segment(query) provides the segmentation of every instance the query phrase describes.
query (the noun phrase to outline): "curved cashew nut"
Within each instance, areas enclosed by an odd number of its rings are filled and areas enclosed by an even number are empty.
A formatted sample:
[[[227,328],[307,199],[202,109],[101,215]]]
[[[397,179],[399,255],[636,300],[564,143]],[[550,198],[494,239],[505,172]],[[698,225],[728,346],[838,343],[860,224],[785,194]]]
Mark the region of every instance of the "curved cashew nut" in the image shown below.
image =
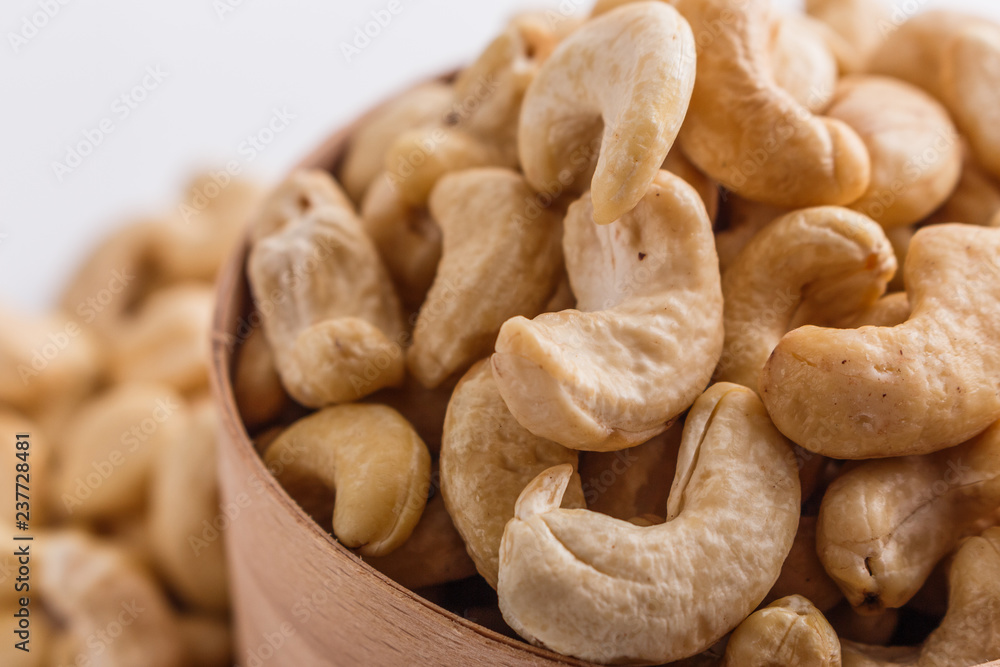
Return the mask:
[[[430,482],[430,454],[410,424],[394,410],[385,406],[360,404],[328,407],[297,421],[269,446],[264,457],[269,468],[289,494],[321,525],[326,523],[332,512],[333,533],[341,543],[365,556],[381,556],[391,553],[406,541],[416,526],[424,509]]]
[[[444,238],[443,254],[434,282],[423,304],[413,332],[413,342],[407,353],[407,365],[412,374],[427,387],[436,387],[454,374],[464,372],[471,364],[490,354],[502,325],[511,317],[539,315],[562,279],[562,229],[559,210],[536,206],[535,194],[518,173],[493,167],[456,172],[441,179],[430,198],[431,215],[439,222]]]
[[[976,438],[957,447],[927,455],[869,461],[845,473],[833,482],[822,500],[817,533],[817,547],[820,559],[852,605],[869,610],[901,607],[918,592],[936,565],[979,520],[990,517],[1000,505],[1000,426],[999,422]]]
[[[983,20],[965,30],[945,47],[942,59],[941,80],[944,98],[962,131],[970,140],[971,146],[978,159],[995,177],[1000,178],[1000,83],[1000,26]]]
[[[783,564],[778,578],[764,600],[765,604],[794,594],[804,596],[822,612],[830,610],[844,598],[841,591],[825,571],[816,549],[817,517],[801,515],[794,542]]]
[[[844,667],[888,667],[902,665],[917,667],[942,667],[954,665],[980,665],[995,659],[1000,655],[1000,528],[990,528],[980,536],[967,539],[958,550],[950,571],[948,610],[940,624],[919,647],[886,647],[870,646],[842,640],[841,644]]]
[[[843,43],[843,48],[837,49],[838,57],[846,56],[847,63],[841,57],[841,66],[853,73],[864,69],[868,61],[885,39],[882,28],[891,17],[888,7],[882,1],[860,0],[806,0],[805,7],[807,14],[828,26]]]
[[[400,191],[383,175],[372,182],[362,203],[361,216],[365,232],[371,237],[405,307],[410,312],[418,310],[434,280],[442,252],[442,235],[440,227],[425,207],[413,207],[404,200]]]
[[[800,323],[831,324],[869,307],[885,292],[887,283],[896,270],[896,260],[891,246],[880,226],[862,214],[838,207],[822,207],[797,211],[776,220],[753,237],[722,277],[725,337],[722,357],[715,373],[716,380],[734,382],[756,389],[760,371],[783,335]]]
[[[870,166],[867,152],[859,137],[841,121],[813,116],[774,82],[767,55],[770,26],[770,3],[765,0],[680,0],[677,6],[699,36],[698,73],[689,114],[680,134],[680,145],[696,165],[727,188],[747,198],[791,208],[820,205],[844,205],[858,198],[868,185]]]
[[[956,224],[925,227],[913,237],[905,268],[905,281],[913,311],[909,320],[899,326],[838,330],[805,326],[788,333],[773,351],[760,377],[761,396],[779,430],[803,448],[835,458],[866,458],[928,453],[954,446],[980,433],[1000,417],[1000,340],[1000,230]]]
[[[698,194],[680,178],[661,170],[636,208],[610,226],[595,226],[590,195],[572,204],[564,222],[563,251],[578,309],[540,315],[532,321],[519,316],[508,321],[501,328],[492,362],[497,384],[508,407],[522,425],[535,434],[577,449],[607,451],[640,444],[666,429],[669,422],[691,405],[709,380],[722,348],[722,296],[711,227]]]
[[[638,446],[613,452],[583,452],[580,459],[579,470],[588,509],[622,520],[627,520],[652,515],[660,518],[665,515],[669,491],[666,481],[674,478],[683,425],[678,420],[663,433]]]
[[[355,400],[386,386],[398,385],[404,377],[404,359],[400,341],[404,333],[398,298],[370,239],[366,236],[348,200],[328,174],[316,171],[295,174],[273,194],[253,229],[254,241],[247,270],[257,309],[263,316],[264,331],[273,351],[280,376],[288,393],[303,405],[315,407]]]
[[[75,653],[74,660],[79,663],[82,655],[87,664],[129,667],[179,667],[184,664],[184,652],[176,616],[160,589],[148,573],[117,549],[105,545],[81,533],[66,532],[46,536],[39,545],[38,582],[40,594],[46,605],[66,622],[68,636],[67,653]],[[93,642],[94,633],[105,633],[113,623],[121,626],[121,633],[112,642]]]
[[[273,354],[261,328],[254,327],[242,345],[237,349],[233,374],[233,391],[240,416],[248,430],[260,428],[274,421],[291,402],[282,384],[276,369]]]
[[[566,38],[543,65],[525,95],[518,134],[519,154],[526,178],[536,190],[545,191],[556,185],[582,191],[590,182],[594,203],[594,221],[608,225],[630,211],[645,195],[668,154],[686,114],[694,82],[694,40],[688,23],[670,6],[656,1],[624,6],[592,20]],[[591,147],[601,135],[599,157]]]
[[[190,412],[185,402],[175,390],[167,385],[147,383],[125,383],[113,387],[85,404],[66,424],[58,457],[58,464],[51,491],[59,496],[50,499],[67,516],[95,519],[128,516],[144,504],[152,471],[161,450],[175,447],[189,434]]]
[[[491,586],[496,588],[500,546],[505,525],[514,515],[515,502],[526,484],[541,472],[555,465],[565,464],[576,467],[578,452],[535,436],[520,426],[508,410],[499,393],[488,363],[484,360],[473,366],[455,388],[446,416],[440,459],[441,489],[447,509],[478,571]],[[582,488],[576,476],[565,497],[567,507],[585,507]]]
[[[372,114],[353,134],[338,176],[346,191],[353,201],[361,202],[370,186],[376,182],[385,165],[386,155],[400,135],[404,132],[437,124],[447,115],[453,103],[453,91],[450,85],[436,81],[420,85],[391,100]]]
[[[149,533],[154,560],[174,591],[191,606],[208,611],[225,612],[229,605],[225,553],[222,539],[202,540],[203,522],[211,523],[220,511],[216,458],[216,439],[219,428],[215,407],[210,401],[202,400],[192,407],[192,417],[186,436],[156,452],[149,506]]]
[[[215,290],[208,284],[186,283],[159,290],[144,300],[139,312],[108,337],[111,379],[116,382],[152,382],[168,384],[185,393],[206,389],[208,385],[208,366],[211,323],[215,302]]]
[[[958,133],[945,108],[923,91],[907,83],[885,77],[853,76],[840,80],[835,96],[826,112],[828,116],[844,122],[854,130],[865,144],[871,160],[871,179],[867,189],[850,207],[867,215],[887,228],[913,224],[924,219],[948,199],[961,175],[962,148]]]
[[[421,517],[409,538],[397,549],[390,554],[378,557],[364,557],[365,562],[406,588],[413,590],[459,580],[476,574],[476,567],[467,552],[464,541],[455,528],[441,494],[436,494],[427,504]]]
[[[727,645],[723,667],[768,667],[774,665],[809,665],[815,667],[841,667],[840,644],[836,633],[822,613],[807,598],[797,595],[784,597],[753,613],[734,630]]]
[[[774,82],[782,89],[790,94],[795,101],[811,113],[818,113],[826,109],[833,97],[839,74],[837,61],[826,39],[827,31],[824,25],[805,15],[797,13],[784,13],[776,17],[772,31],[770,51],[770,70],[773,74]]]
[[[643,528],[593,512],[558,508],[573,468],[564,465],[545,471],[529,484],[518,499],[514,519],[507,524],[500,551],[499,602],[505,619],[522,637],[562,653],[597,662],[644,661],[657,664],[687,657],[706,649],[750,614],[773,584],[795,537],[800,498],[795,462],[789,444],[772,425],[755,393],[743,387],[725,383],[715,385],[698,399],[687,418],[665,524]]]

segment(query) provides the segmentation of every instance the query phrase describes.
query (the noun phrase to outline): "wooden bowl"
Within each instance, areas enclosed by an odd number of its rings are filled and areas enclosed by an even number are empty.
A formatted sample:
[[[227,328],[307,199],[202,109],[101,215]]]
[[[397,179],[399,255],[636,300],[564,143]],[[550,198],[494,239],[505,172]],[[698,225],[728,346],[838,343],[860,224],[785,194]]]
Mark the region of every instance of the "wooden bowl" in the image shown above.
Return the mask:
[[[255,450],[238,412],[232,388],[233,356],[252,325],[250,292],[244,273],[248,248],[245,242],[231,258],[219,279],[212,340],[212,383],[223,426],[220,442],[220,485],[225,520],[221,520],[228,556],[238,662],[246,667],[269,665],[369,665],[409,667],[413,665],[474,666],[583,665],[587,664],[507,638],[443,609],[382,575],[332,538],[299,507],[270,474]],[[298,166],[335,170],[345,152],[347,140],[362,119],[336,133]]]
[[[479,667],[561,665],[591,665],[498,634],[438,606],[382,575],[332,538],[299,507],[270,474],[257,453],[238,413],[232,387],[234,354],[252,326],[250,290],[244,274],[248,248],[245,242],[231,258],[219,279],[212,340],[212,381],[214,394],[221,411],[220,478],[223,513],[222,526],[228,557],[237,663],[247,667],[270,665],[345,665]],[[298,166],[336,171],[351,135],[364,117],[330,137]],[[980,667],[1000,667],[999,660]]]

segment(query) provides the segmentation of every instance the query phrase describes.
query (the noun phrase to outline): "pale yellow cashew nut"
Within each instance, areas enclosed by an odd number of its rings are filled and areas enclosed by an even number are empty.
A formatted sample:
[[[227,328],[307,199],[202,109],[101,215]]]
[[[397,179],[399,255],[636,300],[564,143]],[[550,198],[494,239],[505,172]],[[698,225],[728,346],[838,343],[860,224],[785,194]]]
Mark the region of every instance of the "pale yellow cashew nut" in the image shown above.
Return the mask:
[[[381,556],[391,553],[407,540],[420,518],[425,506],[430,480],[430,456],[426,447],[410,424],[392,408],[376,405],[342,405],[329,407],[295,422],[268,447],[264,459],[281,484],[303,509],[321,523],[326,523],[332,511],[333,532],[340,542],[366,556]]]
[[[312,408],[356,400],[383,387],[399,385],[404,375],[403,343],[404,331],[399,303],[388,275],[346,196],[327,173],[315,171],[294,173],[270,198],[252,230],[255,240],[248,261],[248,275],[257,308],[263,316],[263,326],[285,388],[294,399]]]
[[[644,197],[669,152],[687,111],[695,76],[693,36],[687,23],[671,6],[657,1],[626,5],[590,21],[564,40],[540,69],[524,97],[517,142],[521,161],[527,181],[537,190],[568,189],[579,192],[591,187],[594,203],[594,221],[608,225],[627,213]],[[592,147],[600,137],[599,155]]]
[[[698,194],[680,178],[661,170],[636,208],[612,225],[596,226],[589,194],[572,204],[564,222],[564,255],[578,309],[540,315],[532,321],[519,316],[506,322],[500,330],[491,364],[502,396],[519,422],[532,433],[576,449],[604,451],[638,445],[666,429],[669,422],[691,405],[708,382],[722,349],[722,295],[711,227]]]
[[[775,601],[766,607],[753,613],[734,630],[727,645],[723,667],[786,667],[790,666],[815,667],[841,667],[840,644],[836,633],[822,613],[806,598],[796,594]]]
[[[980,436],[957,447],[926,455],[869,461],[845,473],[832,483],[822,500],[817,533],[817,549],[826,569],[838,584],[851,604],[872,611],[903,606],[919,591],[936,565],[981,520],[990,518],[1000,506],[1000,424],[995,424]]]
[[[689,113],[678,139],[687,156],[704,172],[741,196],[778,206],[793,207],[848,204],[863,194],[870,178],[870,164],[866,149],[856,133],[840,121],[814,116],[774,81],[768,56],[771,23],[770,4],[767,0],[678,0],[678,8],[690,23],[698,44],[697,77]]]
[[[816,549],[817,517],[802,515],[800,519],[794,542],[782,566],[781,573],[763,601],[767,603],[792,595],[800,595],[806,598],[822,612],[826,612],[843,600],[843,595],[837,585],[825,571]]]
[[[836,94],[826,112],[828,116],[842,121],[855,130],[867,147],[871,162],[871,178],[867,191],[849,207],[867,215],[887,228],[914,224],[924,219],[945,202],[954,189],[961,174],[962,148],[958,133],[945,108],[923,91],[907,83],[885,77],[853,76],[841,80],[837,85]]]
[[[432,388],[491,353],[502,325],[511,317],[540,315],[562,278],[562,228],[559,209],[536,206],[534,193],[519,173],[499,168],[478,168],[450,174],[440,180],[430,198],[430,209],[444,236],[442,259],[414,327],[412,344],[406,354],[409,371],[425,386]]]
[[[496,386],[488,362],[484,360],[471,368],[455,388],[446,417],[440,459],[441,489],[449,514],[479,572],[492,587],[496,588],[500,545],[505,525],[514,515],[515,502],[526,484],[542,471],[559,464],[577,465],[578,452],[533,435],[518,424],[505,405]],[[582,508],[585,504],[579,478],[575,477],[565,496],[566,506]]]
[[[713,386],[696,402],[687,419],[665,524],[641,527],[590,511],[558,509],[573,468],[567,465],[548,469],[532,481],[519,496],[514,519],[507,524],[501,545],[498,595],[504,618],[523,638],[565,654],[601,663],[633,661],[658,663],[681,659],[707,649],[749,615],[770,589],[792,544],[798,522],[800,495],[796,467],[789,443],[775,430],[755,393],[743,387],[724,383]]]
[[[756,388],[760,371],[783,335],[798,324],[831,324],[868,308],[885,292],[887,283],[896,270],[896,258],[882,228],[866,216],[841,207],[820,207],[797,211],[776,220],[754,236],[723,274],[725,344],[714,378]]]
[[[804,326],[787,334],[775,349],[760,376],[760,394],[776,426],[793,441],[811,451],[836,458],[867,458],[929,453],[950,447],[974,437],[1000,417],[1000,230],[953,223],[922,228],[913,238],[904,270],[912,314],[901,326],[838,330]]]

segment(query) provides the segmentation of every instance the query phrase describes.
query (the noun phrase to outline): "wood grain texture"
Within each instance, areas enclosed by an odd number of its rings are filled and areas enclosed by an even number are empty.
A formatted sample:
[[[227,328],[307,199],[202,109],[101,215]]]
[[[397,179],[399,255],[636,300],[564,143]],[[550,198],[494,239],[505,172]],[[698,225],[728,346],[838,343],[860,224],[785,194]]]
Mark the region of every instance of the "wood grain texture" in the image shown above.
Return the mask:
[[[238,413],[232,387],[233,356],[249,330],[251,301],[245,274],[247,244],[240,246],[219,278],[212,338],[212,386],[222,419],[219,454],[222,506],[229,520],[224,531],[233,603],[237,664],[247,667],[280,666],[311,667],[320,665],[399,667],[430,665],[446,667],[515,667],[590,664],[538,649],[486,629],[437,606],[393,582],[341,546],[302,511],[268,471],[254,449]],[[329,138],[299,165],[334,170],[343,156],[348,136],[362,119]],[[999,660],[981,667],[1000,667]]]

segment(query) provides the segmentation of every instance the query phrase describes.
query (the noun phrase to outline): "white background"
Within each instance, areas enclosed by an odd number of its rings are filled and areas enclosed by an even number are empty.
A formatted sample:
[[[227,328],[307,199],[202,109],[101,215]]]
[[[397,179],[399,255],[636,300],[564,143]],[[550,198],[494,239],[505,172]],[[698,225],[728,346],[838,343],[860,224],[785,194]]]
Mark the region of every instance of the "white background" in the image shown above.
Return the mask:
[[[55,301],[61,286],[84,255],[107,232],[138,217],[172,210],[193,172],[238,159],[249,174],[266,183],[275,180],[327,134],[373,104],[414,81],[450,69],[473,58],[513,13],[524,9],[559,6],[559,0],[397,0],[403,10],[349,63],[340,46],[390,1],[386,0],[1,0],[0,15],[0,300],[39,311]],[[67,151],[107,117],[114,129],[72,172],[56,175],[52,163],[64,161]],[[287,129],[252,160],[238,149],[245,138],[265,127],[276,108],[296,116]],[[961,7],[1000,19],[997,0],[882,0],[901,7]],[[131,110],[116,100],[141,83],[147,68],[158,68],[167,76]],[[34,34],[25,27],[46,3],[58,11]],[[584,17],[594,0],[562,0]],[[31,35],[24,43],[12,44],[11,35]]]

